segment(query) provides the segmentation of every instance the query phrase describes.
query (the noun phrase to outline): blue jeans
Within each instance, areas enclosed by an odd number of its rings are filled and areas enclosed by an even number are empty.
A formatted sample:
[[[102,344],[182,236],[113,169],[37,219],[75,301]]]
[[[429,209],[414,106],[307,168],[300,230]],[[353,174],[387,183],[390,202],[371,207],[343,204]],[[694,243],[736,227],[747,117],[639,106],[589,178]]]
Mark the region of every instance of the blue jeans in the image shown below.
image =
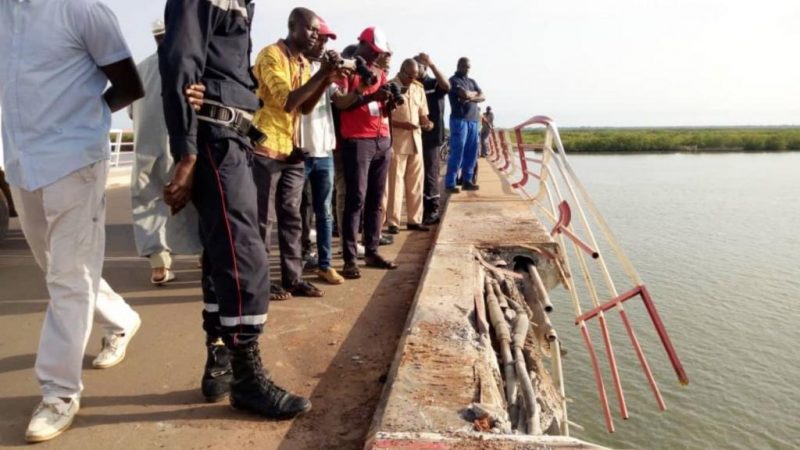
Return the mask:
[[[318,265],[321,270],[327,270],[331,265],[331,255],[333,220],[331,205],[334,179],[334,166],[332,157],[305,157],[305,174],[311,186],[312,200],[316,223],[318,260]]]
[[[455,188],[459,170],[461,171],[462,180],[473,180],[475,168],[478,156],[478,122],[454,118],[450,118],[450,141],[449,156],[447,166],[447,171],[445,177],[445,188]]]

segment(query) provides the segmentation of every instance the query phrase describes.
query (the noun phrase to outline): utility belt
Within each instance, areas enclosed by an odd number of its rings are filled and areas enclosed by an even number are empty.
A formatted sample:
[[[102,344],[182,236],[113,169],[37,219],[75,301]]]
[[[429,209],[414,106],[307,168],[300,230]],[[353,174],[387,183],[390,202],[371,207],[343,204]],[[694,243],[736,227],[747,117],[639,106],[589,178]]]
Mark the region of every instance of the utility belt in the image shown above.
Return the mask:
[[[233,107],[226,106],[220,103],[206,99],[197,114],[198,120],[216,124],[230,129],[251,140],[256,144],[263,145],[267,139],[267,135],[256,128],[252,123],[253,119],[253,115],[246,111]]]

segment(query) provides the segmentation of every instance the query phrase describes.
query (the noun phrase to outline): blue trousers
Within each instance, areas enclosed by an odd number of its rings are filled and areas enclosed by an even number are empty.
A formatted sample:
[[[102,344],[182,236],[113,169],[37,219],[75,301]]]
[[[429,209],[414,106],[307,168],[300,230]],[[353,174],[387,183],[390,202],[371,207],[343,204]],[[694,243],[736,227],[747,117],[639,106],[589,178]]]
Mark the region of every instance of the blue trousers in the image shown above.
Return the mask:
[[[320,269],[325,270],[331,267],[331,248],[333,225],[332,206],[332,198],[334,175],[333,157],[305,157],[305,174],[311,188],[311,195],[316,224],[317,237],[318,265]]]
[[[463,180],[473,180],[475,167],[478,155],[478,122],[454,118],[450,118],[450,144],[449,155],[445,180],[445,186],[448,188],[455,188],[458,175],[460,169]]]

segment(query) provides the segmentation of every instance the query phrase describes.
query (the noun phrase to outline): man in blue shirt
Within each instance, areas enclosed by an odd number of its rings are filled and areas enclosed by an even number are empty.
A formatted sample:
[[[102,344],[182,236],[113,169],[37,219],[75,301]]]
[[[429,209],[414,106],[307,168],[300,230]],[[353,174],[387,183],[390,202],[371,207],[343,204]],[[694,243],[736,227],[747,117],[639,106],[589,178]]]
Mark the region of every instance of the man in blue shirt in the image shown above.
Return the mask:
[[[93,363],[95,368],[108,368],[122,361],[128,344],[141,323],[139,315],[101,278],[105,240],[105,186],[108,168],[111,113],[123,108],[144,94],[134,63],[114,15],[108,7],[96,0],[52,0],[46,1],[0,1],[0,100],[5,166],[24,234],[38,265],[45,271],[50,300],[43,326],[35,366],[43,400],[35,410],[26,432],[28,442],[48,441],[68,428],[79,408],[82,362],[93,319],[97,318],[104,326],[103,349]]]
[[[451,108],[450,123],[450,149],[445,180],[445,188],[450,193],[460,193],[456,183],[460,170],[464,190],[478,190],[478,186],[473,183],[475,169],[478,153],[478,128],[479,116],[477,104],[486,100],[477,82],[467,76],[471,67],[469,58],[463,57],[458,60],[457,71],[449,80],[450,84],[449,100]]]

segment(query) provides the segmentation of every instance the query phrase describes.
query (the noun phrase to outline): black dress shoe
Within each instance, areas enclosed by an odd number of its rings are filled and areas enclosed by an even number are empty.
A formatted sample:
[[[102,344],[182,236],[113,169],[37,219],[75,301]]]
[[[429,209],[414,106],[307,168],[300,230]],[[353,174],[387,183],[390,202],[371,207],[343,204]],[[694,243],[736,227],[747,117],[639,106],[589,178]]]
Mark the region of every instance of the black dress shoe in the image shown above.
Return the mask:
[[[460,193],[460,188],[456,186],[452,187],[448,187],[445,189],[447,193],[454,194]]]
[[[427,227],[420,224],[408,224],[406,228],[410,231],[430,231],[430,228]]]
[[[387,233],[392,234],[394,235],[399,234],[399,227],[394,225],[390,225],[389,227],[388,225]]]
[[[423,224],[426,225],[435,225],[440,223],[440,217],[437,215],[433,215],[423,220]]]
[[[479,190],[479,185],[467,182],[466,182],[462,185],[462,189],[465,191],[475,191]]]

